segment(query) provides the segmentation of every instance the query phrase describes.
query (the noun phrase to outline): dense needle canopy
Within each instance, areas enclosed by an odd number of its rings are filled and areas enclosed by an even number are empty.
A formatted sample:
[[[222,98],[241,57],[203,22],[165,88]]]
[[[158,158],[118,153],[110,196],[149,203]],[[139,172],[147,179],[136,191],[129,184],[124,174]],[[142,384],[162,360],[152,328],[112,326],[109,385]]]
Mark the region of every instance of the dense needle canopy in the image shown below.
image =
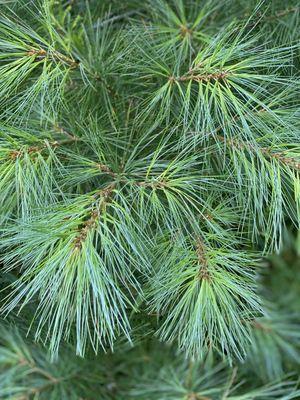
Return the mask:
[[[0,398],[5,400],[72,399],[163,400],[210,400],[295,399],[300,397],[299,385],[300,337],[299,268],[300,174],[299,71],[300,52],[299,5],[298,1],[261,0],[155,0],[101,1],[9,0],[0,2],[0,282]]]

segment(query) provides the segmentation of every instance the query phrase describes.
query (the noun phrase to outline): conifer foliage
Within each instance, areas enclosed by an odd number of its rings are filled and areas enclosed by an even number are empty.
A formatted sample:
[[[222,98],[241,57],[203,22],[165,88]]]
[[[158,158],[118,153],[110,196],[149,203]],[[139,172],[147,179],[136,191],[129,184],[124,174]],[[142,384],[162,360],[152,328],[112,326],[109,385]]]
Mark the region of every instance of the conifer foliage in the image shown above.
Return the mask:
[[[94,0],[13,0],[0,2],[0,283],[0,399],[214,400],[300,399],[299,375],[300,349],[300,277],[297,257],[300,250],[297,234],[300,220],[300,174],[299,71],[300,62],[299,3],[293,0],[148,0],[144,1]]]

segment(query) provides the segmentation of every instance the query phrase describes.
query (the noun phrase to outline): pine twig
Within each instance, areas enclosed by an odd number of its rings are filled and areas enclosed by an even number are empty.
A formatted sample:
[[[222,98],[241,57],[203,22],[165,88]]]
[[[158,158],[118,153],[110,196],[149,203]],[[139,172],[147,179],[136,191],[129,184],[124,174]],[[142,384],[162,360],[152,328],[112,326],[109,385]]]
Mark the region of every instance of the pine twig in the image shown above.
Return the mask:
[[[171,83],[176,82],[185,82],[189,81],[202,82],[210,82],[208,81],[213,80],[217,81],[220,80],[224,80],[231,74],[227,71],[219,71],[214,73],[204,74],[200,74],[194,73],[194,70],[190,70],[188,74],[180,76],[180,77],[171,76],[168,78]]]
[[[115,184],[109,184],[106,188],[102,189],[95,194],[99,197],[100,205],[100,209],[93,210],[90,214],[89,218],[84,223],[79,229],[79,233],[74,240],[74,246],[76,250],[80,250],[82,247],[82,243],[86,240],[89,233],[92,230],[96,227],[98,219],[100,218],[101,213],[104,209],[106,204],[112,193],[115,187]]]
[[[262,152],[261,153],[272,159],[273,158],[277,160],[283,164],[297,170],[300,170],[300,161],[298,161],[294,158],[292,157],[288,157],[284,155],[284,152],[272,152],[272,149],[268,147],[262,147],[257,149]],[[253,144],[249,143],[245,143],[237,140],[231,139],[225,139],[223,136],[217,135],[217,137],[220,141],[224,143],[228,143],[231,146],[236,148],[240,150],[248,150],[254,152],[257,150],[255,146]]]
[[[230,393],[230,391],[235,380],[237,375],[237,371],[238,371],[237,367],[234,367],[230,379],[228,383],[225,391],[223,395],[222,396],[221,400],[226,400],[228,397]]]
[[[53,60],[60,61],[66,64],[72,69],[78,67],[79,63],[79,61],[75,61],[75,60],[57,51],[47,51],[44,49],[30,49],[27,53],[27,55],[31,57],[33,56],[39,59],[45,59],[48,57],[52,58]]]
[[[200,265],[199,274],[200,279],[205,280],[209,280],[210,278],[209,268],[208,263],[205,246],[201,237],[198,237],[196,241],[196,252],[199,264]]]

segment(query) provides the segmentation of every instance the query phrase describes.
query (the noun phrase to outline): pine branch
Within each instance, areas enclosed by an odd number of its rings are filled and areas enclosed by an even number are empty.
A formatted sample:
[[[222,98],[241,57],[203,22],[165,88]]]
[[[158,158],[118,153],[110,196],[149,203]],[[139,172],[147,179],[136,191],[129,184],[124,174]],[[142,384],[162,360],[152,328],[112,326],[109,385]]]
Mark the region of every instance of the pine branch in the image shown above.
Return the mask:
[[[144,382],[140,382],[130,393],[134,398],[154,400],[162,399],[179,400],[183,399],[194,400],[213,400],[217,399],[240,400],[277,399],[293,399],[298,395],[297,382],[282,382],[274,381],[264,386],[258,385],[254,388],[247,390],[244,383],[249,379],[249,375],[244,377],[243,384],[232,385],[236,378],[239,382],[242,377],[235,368],[231,369],[226,365],[219,364],[209,368],[207,364],[198,362],[194,363],[191,370],[186,359],[175,362],[168,359],[169,364],[164,363],[159,376],[152,374],[151,377],[146,376]],[[192,373],[192,385],[185,385],[187,375]],[[153,385],[151,378],[156,380],[156,386]]]
[[[214,349],[228,357],[232,354],[243,359],[243,344],[250,340],[249,332],[242,321],[262,311],[259,300],[255,292],[253,271],[250,266],[253,261],[244,254],[240,256],[235,251],[233,247],[226,249],[219,248],[218,244],[212,245],[204,245],[203,241],[198,236],[194,249],[187,243],[180,244],[172,242],[161,246],[161,254],[157,261],[158,266],[164,265],[157,269],[157,274],[153,279],[150,290],[151,300],[151,311],[155,311],[164,317],[158,332],[163,340],[172,341],[177,340],[179,347],[189,354],[196,357],[204,357],[210,349]],[[245,263],[246,269],[241,266]]]
[[[23,263],[22,276],[14,284],[2,310],[6,313],[11,311],[20,304],[22,308],[38,296],[40,300],[36,317],[39,321],[36,338],[42,338],[44,327],[50,340],[50,349],[53,354],[57,353],[60,342],[72,333],[73,321],[76,325],[77,353],[84,355],[87,340],[91,341],[96,352],[99,347],[113,346],[113,342],[118,335],[122,333],[129,339],[130,326],[126,312],[127,308],[136,309],[130,291],[139,291],[139,285],[133,274],[133,268],[140,269],[132,253],[139,254],[139,264],[144,259],[137,243],[137,235],[134,231],[134,226],[122,208],[116,202],[110,202],[110,198],[115,190],[112,184],[92,195],[79,198],[73,203],[59,205],[30,220],[24,221],[7,228],[1,246],[11,249],[5,255],[4,260],[10,270]],[[28,254],[35,259],[34,263],[28,262]]]
[[[253,341],[248,353],[248,362],[255,368],[257,368],[257,373],[266,381],[269,379],[279,379],[283,378],[285,369],[284,366],[288,360],[297,364],[300,362],[300,355],[299,351],[300,337],[298,333],[299,329],[299,322],[296,315],[291,315],[280,312],[271,311],[267,317],[254,320],[250,322],[253,337]]]
[[[65,348],[61,355],[60,359],[53,364],[45,352],[43,348],[33,344],[28,341],[23,339],[23,332],[18,330],[14,327],[1,323],[0,332],[0,376],[1,380],[0,393],[1,398],[5,400],[12,399],[31,399],[35,398],[44,399],[48,398],[59,399],[59,398],[70,399],[79,398],[87,394],[92,395],[95,388],[97,385],[97,392],[106,398],[106,393],[102,383],[94,379],[92,372],[88,373],[88,363],[84,360],[76,358],[69,350]],[[106,372],[101,370],[101,363],[94,367],[101,376]]]
[[[148,35],[140,33],[136,40],[138,49],[137,58],[144,60],[141,65],[134,65],[134,72],[128,65],[129,75],[141,80],[144,88],[147,83],[151,93],[144,103],[145,114],[156,112],[156,118],[158,122],[167,121],[177,114],[176,118],[181,119],[187,128],[202,131],[214,130],[219,126],[226,127],[227,122],[237,117],[243,121],[245,134],[254,137],[243,115],[252,114],[252,110],[258,107],[268,109],[266,103],[272,87],[275,83],[283,88],[291,86],[291,82],[278,74],[278,72],[288,60],[293,49],[283,49],[261,50],[257,47],[254,54],[253,47],[257,40],[256,36],[242,40],[243,28],[236,32],[234,27],[230,26],[228,30],[215,37],[208,46],[199,51],[194,57],[188,68],[188,73],[180,73],[186,64],[182,59],[179,51],[166,52],[163,57],[154,44],[149,46],[149,39]],[[269,68],[270,62],[275,72],[271,73]],[[204,118],[197,120],[203,114]],[[224,131],[229,135],[231,131]],[[219,124],[215,125],[216,120]]]
[[[0,14],[0,207],[1,311],[20,331],[0,327],[0,397],[6,399],[93,399],[186,400],[291,399],[299,397],[299,390],[290,373],[297,370],[299,361],[299,324],[292,311],[298,312],[297,277],[291,255],[282,268],[267,269],[265,257],[282,246],[287,231],[298,229],[300,212],[299,108],[298,103],[299,81],[298,6],[291,0],[281,12],[279,1],[275,1],[269,14],[266,2],[240,0],[227,3],[210,0],[148,0],[142,5],[136,0],[121,3],[116,0],[63,2],[20,0],[2,8]],[[269,312],[262,295],[268,290],[274,294],[274,310]],[[50,353],[50,358],[32,340],[43,341]],[[23,339],[25,324],[31,339]],[[90,359],[90,353],[100,353],[102,357]],[[73,346],[83,359],[75,359]],[[73,343],[69,350],[65,349],[64,342]]]
[[[300,163],[296,157],[290,157],[286,156],[286,152],[290,150],[278,152],[274,151],[271,147],[257,147],[252,143],[247,143],[243,142],[233,139],[226,139],[222,136],[218,135],[217,139],[226,144],[233,147],[238,150],[244,150],[252,152],[254,155],[260,153],[268,158],[272,160],[273,159],[282,163],[285,167],[289,167],[296,170],[300,170]]]

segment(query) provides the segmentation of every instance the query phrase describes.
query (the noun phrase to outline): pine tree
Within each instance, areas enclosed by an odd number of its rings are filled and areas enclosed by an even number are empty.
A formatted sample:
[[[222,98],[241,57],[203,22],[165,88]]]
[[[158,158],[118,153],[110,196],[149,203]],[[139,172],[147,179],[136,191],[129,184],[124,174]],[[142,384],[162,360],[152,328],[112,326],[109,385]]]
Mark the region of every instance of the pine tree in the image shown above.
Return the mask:
[[[300,62],[299,3],[293,0],[148,0],[144,1],[92,0],[10,0],[0,2],[0,284],[0,398],[6,400],[70,399],[151,400],[209,400],[300,399],[299,371],[300,355],[300,277],[299,270],[300,174],[299,73]]]

